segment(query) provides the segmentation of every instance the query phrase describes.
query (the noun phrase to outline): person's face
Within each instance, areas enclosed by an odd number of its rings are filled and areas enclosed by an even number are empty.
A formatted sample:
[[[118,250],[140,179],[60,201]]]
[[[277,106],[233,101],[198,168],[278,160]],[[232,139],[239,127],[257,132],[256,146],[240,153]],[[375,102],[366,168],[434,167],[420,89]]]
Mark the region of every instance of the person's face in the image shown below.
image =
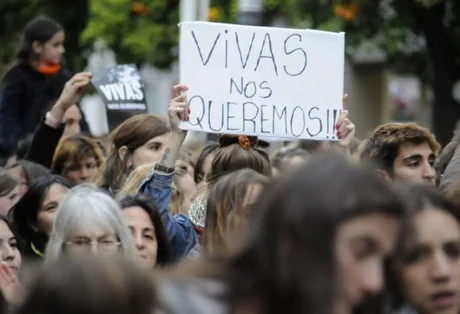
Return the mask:
[[[179,177],[178,176],[178,180],[179,186],[183,195],[183,200],[181,205],[180,203],[180,211],[185,214],[187,214],[194,199],[196,195],[197,190],[196,185],[192,177],[189,173],[186,173],[186,174]]]
[[[43,44],[37,44],[39,43],[34,44],[34,49],[36,53],[40,56],[40,61],[53,64],[57,64],[60,63],[63,56],[65,52],[64,44],[65,38],[65,32],[61,31],[55,34],[50,40]]]
[[[384,288],[383,265],[384,257],[392,251],[395,241],[398,223],[396,219],[386,215],[377,213],[364,216],[352,218],[342,223],[337,232],[335,250],[338,270],[339,296],[336,306],[337,313],[351,313],[355,307],[361,303],[367,296],[379,293]]]
[[[22,197],[28,190],[28,186],[26,178],[23,170],[21,166],[19,166],[12,168],[8,169],[8,171],[10,174],[11,175],[19,181],[19,198],[23,198]]]
[[[59,184],[54,184],[50,186],[38,211],[37,218],[37,222],[36,231],[40,231],[47,234],[51,232],[56,211],[58,207],[69,191],[69,189]]]
[[[70,136],[78,134],[81,132],[80,123],[82,119],[82,116],[80,111],[76,104],[71,106],[65,112],[63,119],[65,123],[65,128],[63,134],[63,136]]]
[[[8,213],[11,208],[18,202],[20,198],[19,191],[19,185],[18,185],[14,188],[8,193],[2,196],[0,196],[0,214],[6,217]]]
[[[419,213],[414,217],[415,236],[408,240],[405,251],[400,261],[395,262],[402,293],[406,301],[421,313],[431,313],[456,314],[460,312],[460,228],[458,223],[452,215],[438,209],[429,209]]]
[[[71,165],[67,168],[65,175],[68,179],[77,184],[84,183],[94,183],[97,179],[99,172],[99,168],[98,168],[96,159],[93,157],[87,157],[79,163]]]
[[[129,161],[128,160],[128,165],[134,168],[147,164],[151,164],[159,162],[163,156],[164,152],[165,152],[166,144],[171,134],[168,133],[163,135],[156,137],[150,140],[142,146],[135,149]]]
[[[22,260],[21,259],[21,255],[18,249],[17,241],[14,235],[6,223],[2,220],[0,220],[0,252],[3,263],[4,261],[14,272],[18,272],[20,268]]]
[[[114,231],[112,230],[107,230],[95,228],[90,232],[83,232],[77,231],[73,232],[69,238],[65,240],[65,245],[66,251],[72,254],[93,254],[114,255],[118,254],[120,243]]]
[[[394,176],[395,180],[413,184],[424,183],[435,184],[436,173],[434,167],[435,155],[427,142],[420,144],[407,143],[400,146],[398,154],[393,164]]]
[[[153,268],[156,263],[157,258],[158,244],[153,223],[145,210],[138,206],[124,208],[123,212],[124,218],[131,232],[135,244],[140,256],[142,263],[149,269]]]
[[[214,158],[214,154],[212,153],[211,153],[204,159],[202,169],[202,181],[198,184],[198,188],[199,188],[203,185],[206,184],[206,179],[209,172],[211,170],[212,162]]]

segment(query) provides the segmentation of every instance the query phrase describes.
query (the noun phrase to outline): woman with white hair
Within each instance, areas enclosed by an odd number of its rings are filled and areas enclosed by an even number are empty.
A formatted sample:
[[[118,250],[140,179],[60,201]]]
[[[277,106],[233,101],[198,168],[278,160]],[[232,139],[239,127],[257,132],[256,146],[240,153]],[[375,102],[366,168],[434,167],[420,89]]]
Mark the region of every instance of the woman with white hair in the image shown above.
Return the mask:
[[[98,189],[87,185],[80,185],[72,190],[63,201],[55,217],[53,228],[47,247],[44,261],[49,262],[57,259],[63,254],[86,254],[90,253],[97,254],[122,254],[126,256],[135,258],[137,255],[128,228],[124,222],[121,209],[112,197]]]

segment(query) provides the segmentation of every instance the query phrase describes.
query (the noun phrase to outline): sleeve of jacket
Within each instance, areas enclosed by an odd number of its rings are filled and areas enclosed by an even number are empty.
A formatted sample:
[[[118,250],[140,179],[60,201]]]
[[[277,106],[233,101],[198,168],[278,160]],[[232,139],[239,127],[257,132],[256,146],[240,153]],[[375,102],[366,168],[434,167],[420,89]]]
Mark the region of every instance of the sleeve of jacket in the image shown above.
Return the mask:
[[[24,89],[24,85],[25,83],[21,74],[14,67],[5,77],[0,92],[0,156],[9,157],[16,149],[17,144],[22,134],[22,125],[20,121],[21,110],[23,110],[22,96]]]
[[[440,186],[439,186],[442,191],[446,191],[452,183],[453,182],[459,178],[460,178],[460,144],[456,149],[452,158],[445,170],[443,174],[440,182]]]
[[[56,148],[64,131],[64,125],[62,125],[57,129],[51,127],[46,124],[43,120],[38,126],[33,136],[32,141],[24,159],[40,164],[45,167],[50,168],[52,163],[53,156]]]
[[[169,213],[168,206],[172,196],[172,191],[171,186],[174,178],[174,174],[167,174],[153,170],[149,176],[141,185],[139,192],[149,197],[155,201],[157,205],[165,227],[170,239],[173,252],[173,259],[179,260],[187,256],[189,253],[198,242],[198,237],[193,225],[187,215],[179,214],[174,216]]]

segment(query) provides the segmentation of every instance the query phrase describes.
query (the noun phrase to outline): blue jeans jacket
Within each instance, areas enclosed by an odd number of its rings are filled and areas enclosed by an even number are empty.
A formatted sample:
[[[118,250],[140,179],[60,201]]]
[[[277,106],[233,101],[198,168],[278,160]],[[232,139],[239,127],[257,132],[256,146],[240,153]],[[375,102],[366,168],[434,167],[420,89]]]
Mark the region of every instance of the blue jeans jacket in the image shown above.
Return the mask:
[[[179,260],[188,256],[191,250],[196,246],[199,241],[198,235],[193,224],[187,215],[179,214],[174,216],[169,213],[168,206],[172,196],[172,191],[171,187],[174,178],[174,174],[169,174],[161,172],[157,170],[153,170],[149,177],[142,182],[139,192],[149,197],[155,201],[157,205],[167,232],[170,238],[172,251],[174,260]]]

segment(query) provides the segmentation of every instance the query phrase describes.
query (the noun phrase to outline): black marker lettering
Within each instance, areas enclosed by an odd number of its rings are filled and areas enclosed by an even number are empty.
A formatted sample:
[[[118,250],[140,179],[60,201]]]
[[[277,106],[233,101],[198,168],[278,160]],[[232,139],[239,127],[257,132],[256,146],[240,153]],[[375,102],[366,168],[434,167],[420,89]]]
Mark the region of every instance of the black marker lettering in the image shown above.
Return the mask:
[[[246,102],[244,103],[243,104],[243,132],[246,132],[246,121],[249,121],[253,123],[253,130],[247,131],[252,133],[256,132],[256,124],[255,119],[257,116],[259,112],[259,109],[257,105],[256,105],[252,102]],[[256,110],[256,114],[251,118],[247,118],[246,115],[247,110],[246,106],[248,105],[252,105]]]
[[[284,115],[284,128],[285,126],[284,134],[286,134],[286,136],[288,132],[287,127],[287,116],[286,111],[287,113],[287,108],[285,107],[281,110],[281,114],[279,114],[277,109],[276,106],[273,106],[273,114],[272,129],[274,134],[275,132],[275,117],[276,117],[281,120],[283,117]]]
[[[261,98],[266,99],[270,97],[271,97],[272,93],[272,89],[268,86],[268,82],[266,81],[262,81],[264,82],[261,82],[259,86],[261,90],[265,90],[267,91],[267,95],[263,96],[258,96]]]
[[[212,54],[220,37],[221,34],[219,33],[216,38],[210,51],[205,61],[202,54],[201,49],[199,45],[196,37],[194,32],[192,31],[191,30],[192,35],[199,53],[201,60],[203,65],[206,66],[209,61]]]
[[[305,129],[305,114],[302,108],[298,106],[296,106],[293,110],[291,114],[291,118],[290,123],[291,133],[294,137],[298,137],[301,136],[301,135]],[[302,112],[302,119],[303,125],[301,129],[301,132],[297,134],[294,133],[294,128],[293,130],[294,124],[294,119],[295,113],[298,109],[299,110]]]
[[[237,103],[229,102],[227,102],[227,130],[236,131],[239,129],[237,128],[231,128],[230,125],[230,119],[235,118],[235,116],[232,116],[230,113],[230,106],[233,105],[237,105]]]
[[[257,71],[260,61],[263,58],[271,59],[274,67],[275,73],[278,77],[278,72],[276,63],[275,58],[273,52],[271,38],[269,33],[266,33],[263,41],[262,45],[256,65],[254,69],[254,71]],[[267,41],[268,41],[269,53],[269,55],[263,55],[264,48]]]
[[[244,92],[245,97],[249,99],[255,96],[257,92],[257,89],[256,84],[253,80],[245,85]],[[251,95],[251,91],[250,87],[253,86],[253,92]],[[249,90],[248,92],[248,88],[249,86]]]
[[[308,114],[308,118],[311,120],[318,120],[319,124],[319,129],[316,133],[312,133],[309,128],[306,129],[307,133],[312,137],[313,137],[321,133],[323,125],[322,126],[322,122],[320,118],[316,116],[312,116],[313,110],[319,110],[319,108],[317,107],[313,107],[309,110]]]
[[[234,78],[230,78],[230,94],[233,94],[233,87],[234,85],[236,89],[241,96],[243,93],[243,85],[244,87],[243,77],[241,77],[240,89],[234,80],[232,79]]]
[[[301,48],[297,48],[292,50],[287,51],[287,43],[291,38],[296,37],[299,39],[299,42],[302,42],[302,38],[300,34],[292,34],[285,39],[284,44],[284,52],[288,55],[292,54],[298,51],[303,54],[303,56],[304,62],[302,67],[299,72],[295,73],[289,73],[286,66],[284,66],[284,71],[287,75],[292,76],[297,76],[301,74],[305,71],[307,64],[307,55],[305,51]]]
[[[270,131],[268,130],[264,130],[264,123],[265,121],[269,121],[269,119],[264,119],[264,108],[269,107],[266,105],[261,105],[260,107],[261,109],[260,108],[261,115],[260,113],[261,119],[261,133],[270,133]]]
[[[212,114],[211,109],[212,105],[212,101],[209,101],[208,108],[208,124],[210,129],[214,131],[221,131],[224,125],[224,105],[222,102],[221,107],[221,112],[220,110],[221,118],[221,124],[220,128],[213,128],[212,124],[211,123],[211,118]],[[218,106],[214,106],[215,108]],[[212,119],[215,120],[217,119]]]
[[[202,130],[203,128],[201,122],[204,118],[205,112],[205,103],[204,99],[200,96],[196,95],[196,96],[191,97],[189,101],[189,106],[192,107],[192,102],[193,104],[194,99],[198,99],[200,101],[202,109],[202,113],[201,118],[196,117],[196,123],[189,122],[190,124],[194,126],[198,125]],[[196,110],[197,112],[196,107],[194,107],[193,116],[195,116]],[[209,105],[210,107],[210,104]]]
[[[243,62],[243,57],[240,44],[239,41],[239,37],[237,32],[235,32],[235,39],[239,54],[240,58],[241,65],[244,70],[246,66],[252,49],[253,43],[256,35],[254,32],[253,34],[250,45],[249,44],[248,52],[247,52],[245,60]]]

